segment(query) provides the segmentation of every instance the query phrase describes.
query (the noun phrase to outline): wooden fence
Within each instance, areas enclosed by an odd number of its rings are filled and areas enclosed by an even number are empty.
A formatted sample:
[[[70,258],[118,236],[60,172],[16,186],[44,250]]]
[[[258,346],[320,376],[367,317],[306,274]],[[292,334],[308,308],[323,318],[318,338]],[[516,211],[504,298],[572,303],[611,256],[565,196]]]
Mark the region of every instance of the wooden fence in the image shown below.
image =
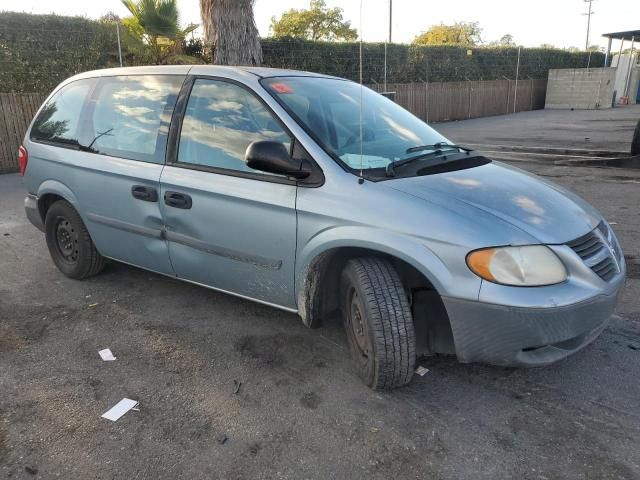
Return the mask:
[[[540,109],[544,109],[547,80],[518,80],[516,93],[516,80],[506,80],[429,83],[387,84],[387,91],[395,92],[395,101],[423,120],[431,123],[474,118]],[[369,87],[379,92],[383,92],[383,85],[377,84]]]
[[[473,81],[437,83],[388,84],[387,90],[396,92],[395,101],[422,119],[430,123],[505,114],[514,112],[514,101],[516,112],[544,108],[547,80],[519,80],[516,88],[515,80]],[[33,116],[46,96],[41,94],[0,93],[0,173],[18,171],[17,150],[22,141],[25,131]],[[383,91],[383,85],[377,84],[369,87],[377,91]]]
[[[11,93],[0,93],[0,173],[18,171],[17,154],[18,148],[22,142],[25,132],[34,115],[47,95],[39,94]]]

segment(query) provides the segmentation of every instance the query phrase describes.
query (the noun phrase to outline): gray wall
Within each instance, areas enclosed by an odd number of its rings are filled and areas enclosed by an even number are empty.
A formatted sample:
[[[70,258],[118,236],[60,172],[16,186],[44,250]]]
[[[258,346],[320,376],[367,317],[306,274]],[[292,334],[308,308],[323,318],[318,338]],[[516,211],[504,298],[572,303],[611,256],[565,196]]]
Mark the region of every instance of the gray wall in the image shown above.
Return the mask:
[[[610,108],[612,103],[616,73],[616,68],[600,68],[596,69],[555,69],[549,71],[545,108],[550,109],[567,109],[571,108],[582,109]]]

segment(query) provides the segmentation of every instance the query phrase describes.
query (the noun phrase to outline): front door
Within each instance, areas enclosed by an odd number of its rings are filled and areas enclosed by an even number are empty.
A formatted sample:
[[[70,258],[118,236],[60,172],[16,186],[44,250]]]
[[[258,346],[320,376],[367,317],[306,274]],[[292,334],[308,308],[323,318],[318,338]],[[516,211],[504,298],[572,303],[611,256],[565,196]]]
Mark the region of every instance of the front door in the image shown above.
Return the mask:
[[[164,210],[165,226],[171,262],[179,277],[242,296],[288,308],[295,308],[294,287],[294,267],[296,243],[296,184],[285,178],[252,170],[244,162],[244,153],[249,143],[259,140],[281,141],[290,147],[291,137],[264,104],[245,87],[227,80],[200,78],[194,81],[184,113],[176,158],[164,168],[161,177],[161,196]]]

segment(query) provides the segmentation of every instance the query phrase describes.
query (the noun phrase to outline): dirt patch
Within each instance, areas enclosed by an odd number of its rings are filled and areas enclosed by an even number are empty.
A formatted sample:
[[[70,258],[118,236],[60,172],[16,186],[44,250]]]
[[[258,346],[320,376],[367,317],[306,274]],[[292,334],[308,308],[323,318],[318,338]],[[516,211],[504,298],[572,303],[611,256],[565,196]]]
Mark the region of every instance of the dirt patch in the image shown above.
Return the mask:
[[[15,327],[8,325],[4,324],[0,326],[0,352],[7,352],[17,350],[21,348],[27,344],[27,342],[23,336],[18,333]]]
[[[199,371],[207,366],[206,359],[201,356],[194,348],[193,344],[182,340],[180,336],[182,332],[181,329],[170,327],[160,327],[144,325],[144,332],[143,348],[148,349],[150,352],[154,361],[161,364],[169,372],[175,373]]]
[[[282,351],[286,341],[282,335],[269,335],[265,336],[247,335],[242,337],[234,344],[235,349],[244,357],[251,359],[263,365],[272,366],[281,366],[285,361],[281,351]]]
[[[0,351],[6,351],[18,349],[27,344],[41,341],[48,331],[50,327],[57,323],[66,321],[73,316],[74,311],[66,307],[60,305],[49,307],[42,305],[26,305],[4,304],[0,306],[0,317],[7,320],[0,326]]]
[[[7,435],[1,424],[4,420],[3,416],[0,415],[0,463],[3,463],[7,459],[9,451],[8,450],[7,439]]]
[[[317,409],[321,402],[321,400],[319,396],[313,392],[307,392],[300,398],[300,402],[303,407],[310,409]]]

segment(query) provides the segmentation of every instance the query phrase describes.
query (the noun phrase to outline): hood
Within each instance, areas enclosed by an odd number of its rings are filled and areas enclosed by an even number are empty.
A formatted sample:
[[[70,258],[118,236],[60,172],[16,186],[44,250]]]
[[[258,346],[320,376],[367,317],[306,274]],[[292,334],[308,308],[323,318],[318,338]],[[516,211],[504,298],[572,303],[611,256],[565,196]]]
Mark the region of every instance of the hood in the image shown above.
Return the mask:
[[[397,179],[386,182],[389,187],[436,204],[453,207],[456,202],[460,202],[488,213],[524,231],[542,243],[553,244],[565,243],[581,236],[595,228],[602,217],[594,208],[574,194],[552,183],[516,168],[497,162],[468,169],[414,177]]]

